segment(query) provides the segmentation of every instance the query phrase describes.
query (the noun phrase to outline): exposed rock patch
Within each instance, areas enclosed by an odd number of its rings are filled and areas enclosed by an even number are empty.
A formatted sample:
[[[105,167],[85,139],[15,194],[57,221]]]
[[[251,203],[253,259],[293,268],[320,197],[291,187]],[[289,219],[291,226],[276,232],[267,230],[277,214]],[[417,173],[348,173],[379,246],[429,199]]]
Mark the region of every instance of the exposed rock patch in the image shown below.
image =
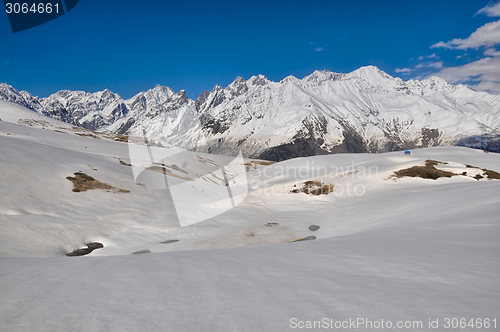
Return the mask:
[[[271,165],[275,163],[274,161],[255,160],[254,160],[249,162],[248,162],[243,165],[248,166],[257,165],[266,166]]]
[[[295,240],[289,241],[292,242],[298,242],[310,240],[315,240],[316,238],[316,236],[306,236],[308,237],[300,238]]]
[[[170,239],[172,240],[168,240],[160,242],[160,243],[165,244],[174,243],[180,241],[177,239]]]
[[[303,193],[313,195],[328,195],[329,193],[334,191],[334,186],[330,184],[325,184],[318,181],[307,181],[303,184],[302,188],[297,188],[292,190],[291,193]]]
[[[125,162],[121,160],[119,160],[119,162],[121,165],[128,166],[133,166],[129,163]]]
[[[66,179],[70,180],[74,184],[73,192],[81,192],[89,190],[98,189],[103,189],[108,191],[124,193],[129,193],[129,190],[120,189],[107,184],[101,182],[92,177],[81,172],[75,172],[73,177],[67,177]]]
[[[418,177],[426,179],[431,179],[435,180],[441,177],[446,177],[450,178],[454,176],[468,176],[467,171],[461,172],[460,174],[442,170],[436,168],[437,165],[442,164],[446,165],[448,162],[442,162],[434,160],[426,160],[425,166],[414,166],[410,168],[396,171],[393,177],[399,178],[406,177]],[[484,178],[491,180],[496,179],[500,179],[500,173],[492,170],[487,169],[483,169],[468,164],[464,164],[465,168],[469,168],[478,170],[482,171],[482,174],[478,173],[471,177],[479,181]]]
[[[89,254],[96,249],[102,248],[104,247],[102,243],[95,242],[89,243],[88,243],[86,248],[77,249],[70,253],[67,253],[68,258],[69,257],[78,256],[88,255]]]
[[[498,173],[498,172],[486,169],[482,169],[487,178],[491,180],[492,179],[496,179],[500,180],[500,173]]]
[[[133,252],[133,254],[143,254],[150,253],[150,250],[149,250],[145,249],[147,250],[142,250]]]
[[[161,166],[152,166],[145,169],[148,170],[153,171],[155,172],[174,177],[185,180],[189,181],[193,181],[193,179],[189,177],[175,174],[166,168],[168,167],[164,165]],[[185,170],[184,173],[186,173]]]
[[[446,177],[450,178],[454,176],[459,175],[455,173],[441,170],[435,168],[440,162],[433,160],[427,160],[425,166],[415,166],[405,169],[400,170],[395,172],[395,177],[399,178],[406,177],[418,177],[426,179],[431,179],[435,180],[442,177]]]

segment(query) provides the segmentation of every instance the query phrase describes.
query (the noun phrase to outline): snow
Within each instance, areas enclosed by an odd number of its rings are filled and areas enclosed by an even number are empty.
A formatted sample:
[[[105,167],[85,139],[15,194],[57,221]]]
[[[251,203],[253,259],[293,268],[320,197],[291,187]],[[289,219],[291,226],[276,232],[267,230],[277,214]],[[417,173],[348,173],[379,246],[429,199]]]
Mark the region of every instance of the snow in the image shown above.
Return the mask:
[[[135,180],[131,167],[120,164],[120,160],[130,162],[128,144],[67,134],[17,124],[18,120],[30,114],[9,104],[0,105],[0,197],[0,319],[3,331],[92,331],[289,331],[291,318],[306,321],[328,319],[422,320],[425,328],[429,318],[477,318],[498,318],[500,289],[498,254],[500,181],[483,179],[479,181],[463,176],[433,180],[416,178],[390,179],[395,170],[424,164],[427,159],[449,162],[436,167],[458,173],[470,165],[500,171],[500,155],[459,147],[444,147],[413,150],[410,156],[397,152],[382,154],[343,154],[298,158],[266,166],[254,164],[248,171],[249,194],[238,206],[208,220],[181,228],[169,191],[153,189],[165,178],[159,173],[144,170]],[[184,151],[171,155],[164,164],[179,166],[185,173],[170,169],[173,174],[212,183],[200,189],[217,193],[224,184],[214,172],[234,161],[232,157]],[[80,170],[101,181],[131,192],[118,194],[99,190],[74,193],[66,177]],[[308,179],[336,185],[333,194],[316,196],[289,193],[295,185],[299,186]],[[89,242],[101,242],[105,246],[84,257],[65,257],[66,253]],[[283,243],[310,235],[318,236],[316,241]],[[169,185],[190,183],[175,177],[167,177]],[[138,250],[150,250],[151,254],[131,255]],[[321,228],[314,232],[307,230],[313,223]],[[354,188],[364,188],[364,194],[355,195]],[[198,214],[193,195],[192,216]],[[181,240],[170,244],[159,243],[171,239]],[[269,222],[280,223],[275,227],[264,226]],[[231,184],[243,181],[233,177]]]
[[[0,260],[0,292],[4,300],[0,304],[0,315],[4,328],[11,331],[46,330],[60,331],[77,330],[138,331],[290,331],[290,319],[320,320],[325,317],[337,320],[364,318],[374,320],[421,320],[426,324],[429,318],[464,317],[498,317],[499,308],[498,249],[498,201],[490,199],[499,191],[490,183],[486,183],[475,190],[455,190],[445,187],[412,197],[431,209],[423,213],[421,204],[407,213],[399,212],[401,220],[394,225],[334,238],[299,243],[200,251],[188,251],[107,257],[85,257],[73,259],[64,257],[32,258],[4,258]],[[440,202],[443,196],[449,196],[451,190],[453,197],[466,196],[461,201],[447,200],[441,203],[456,209],[444,211],[440,204],[428,205],[432,198]],[[382,207],[371,206],[381,212],[383,207],[395,208],[403,200],[394,194],[394,205],[383,199]],[[472,197],[485,200],[482,206],[470,206]]]
[[[49,117],[45,116],[21,106],[8,101],[0,100],[0,107],[1,111],[0,116],[0,120],[10,122],[17,123],[21,120],[33,120],[42,121],[52,126],[59,126],[65,128],[71,128],[71,126],[67,123],[53,119]]]

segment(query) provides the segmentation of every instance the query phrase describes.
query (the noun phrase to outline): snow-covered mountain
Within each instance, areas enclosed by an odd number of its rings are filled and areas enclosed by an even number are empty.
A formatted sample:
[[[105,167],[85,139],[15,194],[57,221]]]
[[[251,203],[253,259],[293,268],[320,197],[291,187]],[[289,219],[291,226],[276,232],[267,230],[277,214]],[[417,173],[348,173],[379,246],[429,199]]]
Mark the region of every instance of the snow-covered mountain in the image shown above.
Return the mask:
[[[46,115],[89,129],[136,136],[146,135],[147,139],[205,152],[235,155],[241,150],[245,156],[274,160],[281,160],[303,156],[344,152],[383,152],[420,147],[443,145],[462,145],[500,152],[500,97],[483,92],[477,92],[464,85],[451,85],[438,77],[406,81],[391,76],[373,66],[366,66],[345,75],[328,71],[317,71],[302,79],[291,76],[275,83],[261,75],[252,77],[246,81],[240,77],[226,87],[216,86],[210,92],[204,91],[196,101],[188,98],[183,90],[176,93],[170,88],[159,86],[125,100],[108,90],[92,93],[61,91],[46,98],[37,98],[24,91],[18,92],[7,84],[0,84],[0,98],[14,102]]]
[[[155,140],[185,148],[192,149],[205,144],[205,137],[202,128],[198,119],[198,113],[195,106],[195,101],[187,97],[184,90],[182,90],[176,93],[170,88],[157,85],[156,87],[145,92],[141,92],[130,99],[126,101],[129,111],[127,115],[119,119],[109,126],[102,128],[113,133],[127,134],[134,136],[141,136],[145,135],[149,140]]]
[[[62,90],[45,98],[34,97],[25,91],[18,91],[8,84],[0,83],[0,100],[7,100],[36,111],[42,114],[86,129],[95,130],[106,126],[125,116],[128,112],[128,108],[125,104],[123,99],[117,94],[113,93],[107,89],[94,93],[88,93],[81,91],[76,91]]]

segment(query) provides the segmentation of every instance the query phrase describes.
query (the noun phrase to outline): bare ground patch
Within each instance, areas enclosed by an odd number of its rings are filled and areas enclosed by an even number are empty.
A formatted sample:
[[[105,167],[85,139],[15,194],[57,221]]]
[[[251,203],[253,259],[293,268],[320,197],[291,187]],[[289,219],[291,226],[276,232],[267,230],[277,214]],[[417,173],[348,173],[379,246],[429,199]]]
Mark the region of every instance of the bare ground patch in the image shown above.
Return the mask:
[[[248,162],[243,165],[248,166],[257,165],[266,166],[271,165],[275,163],[276,162],[270,161],[264,161],[258,160],[255,160]]]
[[[418,177],[426,179],[431,179],[435,180],[439,178],[444,177],[450,178],[457,175],[464,175],[462,174],[458,174],[451,172],[441,170],[434,168],[439,164],[447,164],[447,162],[442,162],[434,160],[425,160],[425,166],[414,166],[406,169],[402,169],[398,171],[392,176],[397,178],[410,177]]]
[[[93,243],[88,243],[86,248],[77,249],[70,253],[67,253],[67,256],[70,257],[87,255],[94,251],[95,250],[101,248],[105,247],[104,246],[102,243],[96,242],[91,242]]]
[[[99,137],[91,133],[81,133],[78,132],[74,134],[80,136],[84,137],[88,137],[96,139],[100,139]]]
[[[169,166],[168,165],[164,165],[162,166],[168,167],[176,171],[186,174],[188,174],[188,172],[187,172],[183,169],[174,164],[173,164]]]
[[[81,192],[89,190],[97,189],[101,189],[113,192],[125,193],[129,193],[129,190],[120,189],[107,184],[103,183],[88,175],[81,172],[75,172],[73,177],[69,177],[65,178],[69,180],[74,184],[73,192]]]
[[[129,137],[128,135],[114,134],[101,134],[104,138],[115,141],[128,143]],[[93,132],[96,134],[97,134],[97,132]]]
[[[450,178],[459,174],[454,173],[437,169],[433,166],[414,166],[407,169],[403,169],[395,172],[395,177],[399,178],[406,177],[418,177],[426,179],[431,179],[435,180],[442,177],[446,177]]]
[[[500,173],[497,172],[492,170],[486,169],[481,169],[485,172],[484,173],[488,179],[493,180],[491,179],[496,179],[500,180]]]
[[[75,134],[76,135],[84,137],[88,137],[96,139],[106,139],[108,140],[127,143],[129,140],[129,135],[114,134],[88,130],[86,129],[73,126],[72,129]]]
[[[51,125],[48,121],[44,120],[30,119],[20,119],[19,121],[18,119],[18,124],[31,127],[51,127]]]
[[[288,242],[292,243],[295,242],[299,242],[311,240],[314,240],[318,237],[314,236],[306,236],[306,237],[295,239],[289,240],[284,242]]]
[[[188,177],[182,176],[175,174],[170,171],[164,166],[154,166],[146,168],[146,170],[154,171],[155,172],[162,173],[162,174],[174,177],[185,180],[192,181],[193,181],[193,179]]]
[[[201,163],[203,163],[208,164],[206,163],[216,166],[218,166],[215,162],[209,159],[201,157],[202,156],[196,156]]]
[[[313,195],[328,195],[329,193],[334,191],[334,185],[330,184],[325,184],[318,181],[307,181],[303,184],[302,188],[296,188],[291,191],[291,193],[303,193]]]
[[[418,177],[426,179],[431,179],[435,180],[439,178],[444,177],[450,178],[454,176],[468,176],[466,171],[460,173],[455,173],[438,169],[434,167],[440,164],[449,164],[446,162],[442,162],[434,160],[426,160],[425,166],[414,166],[410,168],[397,171],[395,173],[392,177],[400,178],[405,177]],[[477,174],[471,177],[479,181],[484,178],[488,178],[489,180],[496,179],[500,179],[500,173],[487,169],[483,169],[468,164],[464,164],[465,168],[471,168],[481,170],[484,172],[481,174]]]

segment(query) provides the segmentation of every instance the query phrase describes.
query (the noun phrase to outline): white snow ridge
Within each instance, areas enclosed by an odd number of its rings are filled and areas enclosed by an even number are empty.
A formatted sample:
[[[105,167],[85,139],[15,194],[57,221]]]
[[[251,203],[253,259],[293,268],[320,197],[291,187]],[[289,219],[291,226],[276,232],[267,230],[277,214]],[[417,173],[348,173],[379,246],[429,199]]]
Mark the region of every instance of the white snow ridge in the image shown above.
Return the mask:
[[[448,84],[438,78],[406,82],[391,77],[372,66],[345,75],[320,70],[300,80],[291,76],[274,83],[261,76],[236,80],[226,88],[216,87],[194,101],[161,85],[125,101],[108,90],[92,94],[64,90],[42,100],[3,84],[0,90],[0,181],[0,331],[248,331],[331,330],[380,331],[487,331],[499,329],[500,287],[498,255],[500,251],[500,154],[461,146],[436,146],[460,144],[493,149],[499,125],[499,97]],[[465,328],[454,328],[453,321],[467,323]]]
[[[395,78],[373,66],[366,66],[347,74],[317,71],[301,79],[290,76],[279,82],[272,82],[262,75],[250,77],[247,81],[240,77],[226,87],[216,86],[210,92],[205,91],[195,101],[188,98],[184,90],[175,93],[172,89],[158,85],[127,100],[107,90],[90,94],[80,91],[60,91],[46,98],[39,99],[24,91],[19,92],[7,84],[0,84],[0,99],[11,101],[49,116],[87,129],[136,136],[146,135],[153,140],[192,150],[237,156],[240,151],[246,156],[277,161],[320,154],[355,152],[387,152],[409,148],[454,145],[474,147],[500,153],[500,97],[483,92],[477,92],[464,85],[452,85],[440,78],[433,77],[419,81]],[[207,140],[199,146],[200,139]]]

